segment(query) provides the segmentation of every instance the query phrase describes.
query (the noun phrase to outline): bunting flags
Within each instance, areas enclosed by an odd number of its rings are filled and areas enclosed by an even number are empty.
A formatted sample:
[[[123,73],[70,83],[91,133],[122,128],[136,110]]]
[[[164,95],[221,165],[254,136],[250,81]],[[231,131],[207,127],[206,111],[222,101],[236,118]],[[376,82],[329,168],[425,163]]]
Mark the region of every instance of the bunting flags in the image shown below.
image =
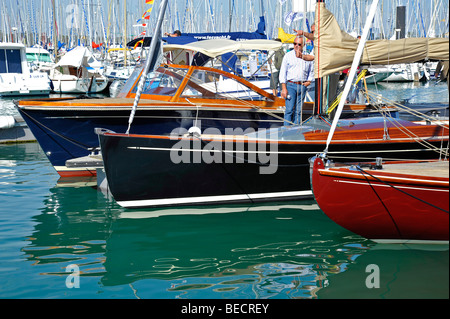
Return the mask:
[[[137,21],[138,24],[142,19],[149,20],[150,18],[150,14],[152,10],[154,2],[154,0],[145,0],[145,3],[151,5],[151,7],[145,11],[141,18],[138,20]]]
[[[141,19],[148,19],[150,18],[150,14],[152,10],[152,7],[150,7],[143,15]]]

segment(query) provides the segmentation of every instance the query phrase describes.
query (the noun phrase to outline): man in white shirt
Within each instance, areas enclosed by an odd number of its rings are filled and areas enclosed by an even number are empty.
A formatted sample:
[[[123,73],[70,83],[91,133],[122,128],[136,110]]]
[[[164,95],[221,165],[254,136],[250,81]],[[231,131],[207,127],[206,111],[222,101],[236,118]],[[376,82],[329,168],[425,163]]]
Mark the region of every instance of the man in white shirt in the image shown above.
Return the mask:
[[[294,41],[294,49],[286,54],[282,63],[279,76],[279,81],[282,88],[281,97],[285,99],[285,105],[286,107],[284,119],[284,125],[297,124],[301,123],[300,113],[306,93],[308,87],[314,79],[314,66],[313,61],[305,61],[302,53],[304,41],[302,37],[296,37]]]

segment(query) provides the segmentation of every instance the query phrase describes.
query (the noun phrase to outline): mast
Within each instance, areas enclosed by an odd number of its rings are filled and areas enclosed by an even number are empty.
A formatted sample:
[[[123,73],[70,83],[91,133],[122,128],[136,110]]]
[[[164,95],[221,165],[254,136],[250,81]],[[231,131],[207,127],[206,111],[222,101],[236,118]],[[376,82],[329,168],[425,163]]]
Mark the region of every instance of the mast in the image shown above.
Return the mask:
[[[167,5],[168,0],[162,0],[161,8],[159,14],[157,22],[151,41],[150,46],[147,57],[146,63],[142,72],[139,82],[132,110],[131,111],[128,123],[129,123],[128,130],[127,128],[126,134],[129,134],[129,131],[134,118],[134,115],[140,99],[147,76],[150,70],[149,70],[152,63],[152,60],[156,57],[158,53],[156,51],[157,46],[161,41],[161,27],[164,17]]]
[[[53,18],[53,46],[55,61],[56,63],[57,57],[57,40],[56,23],[56,9],[55,4],[56,0],[52,0]]]
[[[396,39],[401,39],[405,38],[405,31],[406,11],[406,7],[404,6],[397,6],[396,11]]]
[[[232,21],[233,11],[232,0],[229,0],[229,32],[231,32]]]
[[[365,24],[362,36],[358,45],[357,51],[356,51],[344,89],[343,94],[341,98],[334,118],[329,133],[326,144],[326,147],[324,151],[325,155],[328,151],[328,148],[332,138],[344,106],[346,100],[351,88],[353,80],[356,74],[358,66],[360,62],[365,44],[369,33],[372,22],[374,18],[378,3],[378,0],[373,0],[368,17]]]
[[[123,41],[123,45],[124,63],[125,68],[127,65],[127,53],[126,49],[127,49],[126,45],[127,41],[126,39],[127,31],[127,1],[125,0],[124,3],[124,28]]]

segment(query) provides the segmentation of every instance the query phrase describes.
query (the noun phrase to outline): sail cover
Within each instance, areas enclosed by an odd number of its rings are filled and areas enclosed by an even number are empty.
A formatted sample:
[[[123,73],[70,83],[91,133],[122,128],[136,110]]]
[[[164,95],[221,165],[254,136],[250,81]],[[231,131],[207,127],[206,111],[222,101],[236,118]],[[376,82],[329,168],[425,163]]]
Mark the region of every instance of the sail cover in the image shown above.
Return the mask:
[[[315,46],[314,50],[315,58],[315,78],[320,78],[348,68],[351,66],[358,44],[358,40],[341,30],[338,23],[330,11],[325,8],[325,3],[321,2],[316,4],[316,31],[314,36]],[[386,65],[402,63],[410,63],[425,60],[449,60],[449,39],[443,38],[407,38],[396,40],[375,40],[367,41],[365,47],[361,61],[361,64],[374,65]]]

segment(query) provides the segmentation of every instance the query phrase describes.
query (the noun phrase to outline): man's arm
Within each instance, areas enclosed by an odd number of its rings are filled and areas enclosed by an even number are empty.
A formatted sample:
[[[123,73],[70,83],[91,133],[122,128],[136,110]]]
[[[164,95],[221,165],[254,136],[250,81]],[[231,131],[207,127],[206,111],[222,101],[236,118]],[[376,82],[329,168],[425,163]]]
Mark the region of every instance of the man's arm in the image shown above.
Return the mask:
[[[293,29],[294,31],[295,32],[296,32],[298,36],[304,36],[308,39],[312,41],[314,41],[314,33],[310,33],[302,30],[297,30]]]
[[[288,55],[285,55],[281,64],[281,67],[279,71],[279,82],[281,86],[282,90],[281,89],[280,96],[285,99],[286,99],[288,94],[287,93],[286,80],[287,82],[287,61],[286,56]]]
[[[288,95],[288,93],[286,83],[281,83],[282,91],[281,89],[280,96],[284,99],[286,99]]]

